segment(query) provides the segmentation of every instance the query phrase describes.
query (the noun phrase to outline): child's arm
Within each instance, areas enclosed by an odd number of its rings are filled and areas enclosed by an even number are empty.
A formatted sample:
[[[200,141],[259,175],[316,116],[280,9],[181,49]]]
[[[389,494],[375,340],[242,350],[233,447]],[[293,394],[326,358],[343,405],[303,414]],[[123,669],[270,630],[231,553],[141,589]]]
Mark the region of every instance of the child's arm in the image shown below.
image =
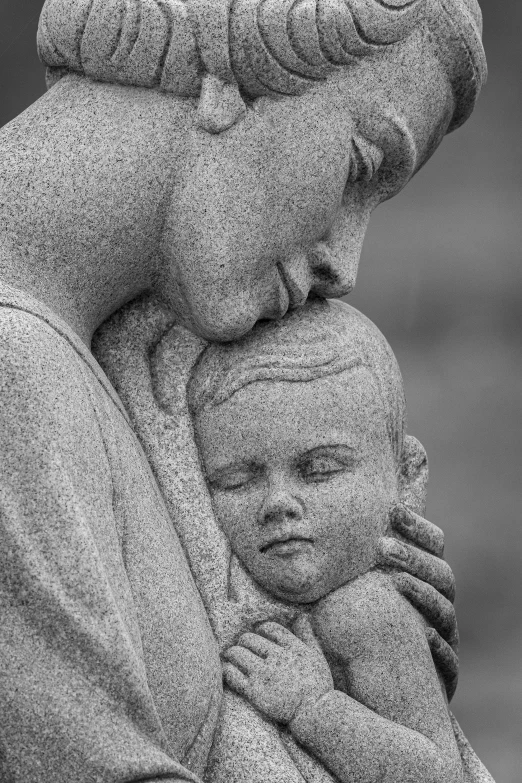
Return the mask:
[[[426,637],[425,622],[419,614],[395,589],[389,575],[372,572],[358,578],[321,601],[315,606],[310,619],[323,649],[344,681],[337,685],[360,704],[372,711],[368,714],[359,709],[359,719],[366,725],[367,741],[373,744],[377,756],[377,742],[381,747],[381,758],[404,767],[403,773],[389,771],[390,780],[410,780],[406,772],[409,763],[416,769],[419,781],[439,781],[443,783],[457,783],[462,780],[462,764],[451,723],[443,686],[436,671]],[[296,723],[293,728],[296,738],[298,733],[307,730]],[[315,722],[321,713],[319,708],[313,717]],[[351,712],[354,717],[356,709],[352,704]],[[387,751],[385,743],[391,741]]]
[[[344,783],[456,783],[462,780],[461,763],[445,703],[420,619],[407,603],[392,589],[385,575],[369,574],[328,597],[315,608],[312,620],[326,648],[345,677],[347,694],[334,689],[330,671],[322,652],[309,639],[307,644],[282,627],[270,622],[261,628],[263,635],[247,634],[229,652],[225,675],[228,683],[272,719],[287,724],[294,737],[326,765]]]

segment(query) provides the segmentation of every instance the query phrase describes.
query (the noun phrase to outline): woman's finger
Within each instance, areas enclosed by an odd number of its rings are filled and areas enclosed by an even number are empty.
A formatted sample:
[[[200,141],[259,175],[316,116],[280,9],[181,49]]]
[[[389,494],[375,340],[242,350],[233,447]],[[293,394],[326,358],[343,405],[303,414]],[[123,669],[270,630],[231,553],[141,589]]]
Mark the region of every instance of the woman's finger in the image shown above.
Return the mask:
[[[234,646],[223,652],[223,657],[239,669],[243,674],[248,675],[257,669],[261,660],[258,655],[242,646]]]
[[[242,635],[238,640],[237,644],[251,651],[258,656],[263,659],[267,658],[271,649],[274,649],[275,643],[265,637],[255,633],[248,632]]]
[[[230,688],[246,698],[248,698],[248,678],[238,669],[232,663],[225,663],[223,666],[223,675],[224,681]]]
[[[459,667],[458,657],[451,648],[434,629],[428,628],[426,631],[426,636],[432,655],[435,664],[443,679],[445,685],[448,701],[451,701],[455,693],[457,687]]]
[[[425,549],[435,556],[442,557],[444,552],[444,533],[440,528],[422,517],[411,510],[403,504],[397,504],[390,512],[390,522],[393,530],[409,540],[413,543]]]
[[[379,540],[378,553],[378,561],[379,565],[400,569],[431,585],[452,603],[455,596],[455,582],[452,570],[445,561],[429,553],[405,543],[389,537],[384,537]]]
[[[407,573],[393,573],[392,578],[398,590],[424,617],[429,624],[437,631],[456,653],[458,652],[459,637],[455,610],[451,602],[442,596],[435,588]]]

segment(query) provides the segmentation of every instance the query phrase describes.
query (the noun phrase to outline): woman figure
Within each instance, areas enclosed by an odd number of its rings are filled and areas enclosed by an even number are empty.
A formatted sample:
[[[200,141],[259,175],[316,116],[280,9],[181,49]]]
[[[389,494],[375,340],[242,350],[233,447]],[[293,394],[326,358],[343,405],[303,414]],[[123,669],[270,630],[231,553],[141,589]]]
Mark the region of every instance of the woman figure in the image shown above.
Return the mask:
[[[207,340],[230,340],[248,331],[259,318],[278,318],[313,292],[326,297],[344,294],[353,286],[364,228],[372,207],[401,188],[433,151],[446,131],[467,118],[484,75],[478,10],[473,0],[429,0],[306,5],[234,3],[226,6],[146,0],[49,0],[43,10],[39,38],[40,54],[50,69],[50,92],[1,131],[0,342],[0,435],[3,466],[0,485],[2,642],[2,777],[16,782],[195,780],[204,767],[221,701],[221,672],[217,647],[204,608],[156,482],[119,398],[89,351],[93,333],[106,318],[142,292],[154,291],[176,320]],[[443,561],[411,547],[409,571],[451,593],[452,575]],[[426,613],[440,601],[434,588],[418,581]],[[422,521],[411,535],[422,541]],[[384,557],[393,557],[384,539]],[[450,655],[440,640],[439,653]]]

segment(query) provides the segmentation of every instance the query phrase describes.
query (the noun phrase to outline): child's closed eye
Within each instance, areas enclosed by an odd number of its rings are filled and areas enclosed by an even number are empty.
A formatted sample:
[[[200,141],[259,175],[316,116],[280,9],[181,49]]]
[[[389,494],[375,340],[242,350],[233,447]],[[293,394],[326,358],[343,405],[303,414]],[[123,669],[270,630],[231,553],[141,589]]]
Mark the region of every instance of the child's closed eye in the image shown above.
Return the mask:
[[[348,472],[353,470],[355,463],[354,451],[350,447],[338,445],[339,446],[316,449],[299,462],[298,468],[300,475],[305,482],[318,483],[326,481],[340,474]]]
[[[255,480],[259,472],[254,466],[239,466],[235,467],[231,467],[215,473],[209,477],[210,488],[214,491],[221,491],[228,492],[241,489]]]

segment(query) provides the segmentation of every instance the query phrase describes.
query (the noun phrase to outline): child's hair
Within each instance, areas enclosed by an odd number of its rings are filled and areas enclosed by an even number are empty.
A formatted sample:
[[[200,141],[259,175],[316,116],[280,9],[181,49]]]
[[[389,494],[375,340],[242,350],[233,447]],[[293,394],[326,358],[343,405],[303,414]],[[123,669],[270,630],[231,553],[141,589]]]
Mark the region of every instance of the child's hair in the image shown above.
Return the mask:
[[[247,336],[233,343],[208,345],[194,366],[188,386],[188,401],[193,418],[204,410],[220,405],[246,386],[257,381],[309,382],[319,378],[335,375],[352,368],[363,367],[370,371],[376,383],[385,414],[387,429],[398,470],[401,462],[405,429],[405,402],[402,378],[396,359],[389,345],[377,327],[357,310],[338,300],[325,300],[316,298],[311,300],[301,309],[291,312],[283,320],[259,322]]]

